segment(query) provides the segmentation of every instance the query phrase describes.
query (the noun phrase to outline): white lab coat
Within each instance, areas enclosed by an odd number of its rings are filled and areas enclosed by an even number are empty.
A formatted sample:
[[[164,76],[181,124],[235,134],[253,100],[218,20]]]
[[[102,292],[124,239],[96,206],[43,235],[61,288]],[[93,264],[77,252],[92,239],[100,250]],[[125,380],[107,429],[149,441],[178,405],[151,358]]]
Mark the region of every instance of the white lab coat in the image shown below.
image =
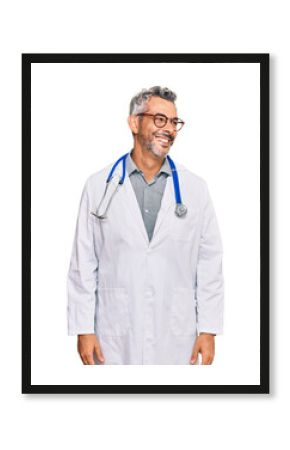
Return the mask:
[[[105,359],[105,364],[189,364],[194,343],[198,332],[222,333],[223,321],[223,296],[222,245],[216,217],[206,182],[176,162],[182,199],[188,210],[187,215],[180,218],[175,215],[175,199],[172,175],[168,176],[151,243],[149,241],[139,206],[128,175],[114,197],[108,211],[108,219],[101,220],[90,214],[99,204],[104,191],[106,179],[112,164],[89,177],[82,193],[68,277],[68,335],[97,333]],[[115,171],[121,174],[121,163]]]

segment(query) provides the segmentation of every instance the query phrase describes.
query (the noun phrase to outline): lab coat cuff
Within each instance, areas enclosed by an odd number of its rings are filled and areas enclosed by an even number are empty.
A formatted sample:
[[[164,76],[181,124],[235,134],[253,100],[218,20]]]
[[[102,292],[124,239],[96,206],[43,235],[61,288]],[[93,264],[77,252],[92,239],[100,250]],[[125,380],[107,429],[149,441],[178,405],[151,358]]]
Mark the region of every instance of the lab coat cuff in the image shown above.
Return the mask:
[[[223,334],[223,330],[220,328],[199,328],[198,326],[198,334],[200,335],[202,333],[206,333],[210,334],[221,335]]]
[[[89,329],[77,329],[79,330],[73,329],[69,329],[68,331],[68,335],[71,336],[81,335],[88,334],[95,334],[95,330]]]

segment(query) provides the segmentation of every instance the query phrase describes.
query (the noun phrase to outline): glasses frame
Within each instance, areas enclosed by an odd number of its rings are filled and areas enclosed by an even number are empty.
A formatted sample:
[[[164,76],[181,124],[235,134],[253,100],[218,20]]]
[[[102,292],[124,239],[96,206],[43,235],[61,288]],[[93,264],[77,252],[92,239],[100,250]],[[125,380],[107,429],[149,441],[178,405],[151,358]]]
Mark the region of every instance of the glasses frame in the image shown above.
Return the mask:
[[[168,121],[169,121],[177,132],[179,132],[182,128],[184,126],[185,122],[177,117],[171,118],[167,117],[165,114],[159,113],[154,114],[146,113],[139,113],[135,115],[138,116],[149,116],[153,117],[154,123],[157,128],[163,128],[167,125]],[[162,126],[161,127],[156,124],[156,116],[160,116],[166,119],[166,121],[164,125]],[[177,129],[177,125],[174,125],[173,121],[175,120],[176,120],[180,121],[177,123],[181,124],[179,129]]]

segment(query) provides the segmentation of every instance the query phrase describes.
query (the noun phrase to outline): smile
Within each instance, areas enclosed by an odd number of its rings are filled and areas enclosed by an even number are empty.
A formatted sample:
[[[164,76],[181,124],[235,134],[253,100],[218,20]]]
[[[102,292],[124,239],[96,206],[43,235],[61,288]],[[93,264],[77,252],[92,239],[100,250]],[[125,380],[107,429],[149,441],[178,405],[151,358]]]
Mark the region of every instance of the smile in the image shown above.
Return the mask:
[[[163,137],[159,136],[155,136],[156,140],[160,142],[162,144],[168,146],[170,142],[171,143],[173,141],[171,140],[173,139],[169,138],[162,136]]]

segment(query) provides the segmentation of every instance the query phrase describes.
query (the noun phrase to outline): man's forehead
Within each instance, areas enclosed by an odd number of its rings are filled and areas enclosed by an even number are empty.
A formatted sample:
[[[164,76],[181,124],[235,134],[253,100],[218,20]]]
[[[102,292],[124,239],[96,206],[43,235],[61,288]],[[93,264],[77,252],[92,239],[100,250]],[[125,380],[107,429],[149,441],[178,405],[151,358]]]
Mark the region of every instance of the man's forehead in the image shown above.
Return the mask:
[[[150,110],[150,112],[157,113],[157,112],[167,114],[165,115],[173,116],[171,117],[176,116],[177,112],[175,105],[170,101],[161,98],[159,97],[153,96],[148,100],[147,105],[147,110]]]

